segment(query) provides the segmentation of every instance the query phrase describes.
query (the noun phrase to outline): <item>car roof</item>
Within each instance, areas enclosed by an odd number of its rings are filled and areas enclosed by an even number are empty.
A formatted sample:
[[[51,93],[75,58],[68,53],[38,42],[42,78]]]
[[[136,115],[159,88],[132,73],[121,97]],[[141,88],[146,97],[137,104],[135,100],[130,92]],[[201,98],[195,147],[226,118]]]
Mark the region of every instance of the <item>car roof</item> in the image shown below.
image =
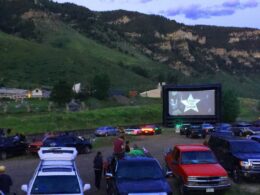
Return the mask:
[[[70,176],[76,175],[76,170],[74,166],[74,162],[77,155],[77,151],[75,148],[69,147],[60,147],[62,148],[56,147],[42,147],[39,151],[38,153],[41,160],[41,162],[39,168],[37,172],[38,176],[49,176],[68,175],[72,175]]]
[[[211,136],[219,138],[225,140],[229,142],[252,142],[252,140],[239,137],[228,135],[222,135],[216,134],[212,134]]]
[[[175,145],[175,147],[179,149],[181,152],[185,152],[198,151],[210,151],[210,149],[208,147],[201,144],[190,144],[188,145]]]

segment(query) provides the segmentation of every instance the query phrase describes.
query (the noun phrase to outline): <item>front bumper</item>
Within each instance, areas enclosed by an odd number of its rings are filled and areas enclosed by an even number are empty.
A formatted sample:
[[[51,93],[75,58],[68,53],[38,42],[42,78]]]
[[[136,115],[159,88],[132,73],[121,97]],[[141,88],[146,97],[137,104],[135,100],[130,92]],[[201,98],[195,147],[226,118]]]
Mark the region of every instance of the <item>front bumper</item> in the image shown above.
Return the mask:
[[[259,177],[260,179],[260,170],[241,170],[241,174],[242,176],[250,178],[251,177]]]
[[[227,190],[231,187],[231,184],[226,184],[224,185],[220,185],[214,186],[216,185],[208,186],[210,185],[204,186],[194,186],[184,185],[184,190],[187,191],[198,191],[213,192],[218,191]],[[212,190],[213,188],[213,191]]]

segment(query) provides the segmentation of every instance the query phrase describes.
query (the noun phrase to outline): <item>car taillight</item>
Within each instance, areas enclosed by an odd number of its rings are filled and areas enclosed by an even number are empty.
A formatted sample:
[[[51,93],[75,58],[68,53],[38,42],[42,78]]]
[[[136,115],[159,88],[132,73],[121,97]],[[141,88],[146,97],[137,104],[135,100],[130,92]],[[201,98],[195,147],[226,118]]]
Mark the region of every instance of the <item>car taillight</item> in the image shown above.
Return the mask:
[[[154,131],[154,129],[152,128],[142,128],[142,131]]]

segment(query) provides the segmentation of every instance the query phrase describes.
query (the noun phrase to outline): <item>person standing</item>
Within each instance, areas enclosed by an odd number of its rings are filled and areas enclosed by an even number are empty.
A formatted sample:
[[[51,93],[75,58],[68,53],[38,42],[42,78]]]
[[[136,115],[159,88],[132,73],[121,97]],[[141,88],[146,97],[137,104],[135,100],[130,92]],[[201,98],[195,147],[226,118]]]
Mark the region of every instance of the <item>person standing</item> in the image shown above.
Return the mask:
[[[130,146],[129,145],[130,143],[127,139],[125,146],[125,152],[128,153],[130,152]]]
[[[9,195],[10,193],[10,188],[13,184],[11,177],[9,175],[5,174],[5,166],[0,166],[0,191],[2,191],[5,195]]]
[[[123,158],[125,150],[124,143],[124,136],[122,135],[118,137],[117,137],[114,142],[113,144],[114,146],[114,156],[118,159],[119,159]]]
[[[102,153],[99,151],[98,151],[94,159],[94,163],[95,179],[95,185],[98,190],[100,189],[100,185],[102,176],[103,166],[103,160]]]

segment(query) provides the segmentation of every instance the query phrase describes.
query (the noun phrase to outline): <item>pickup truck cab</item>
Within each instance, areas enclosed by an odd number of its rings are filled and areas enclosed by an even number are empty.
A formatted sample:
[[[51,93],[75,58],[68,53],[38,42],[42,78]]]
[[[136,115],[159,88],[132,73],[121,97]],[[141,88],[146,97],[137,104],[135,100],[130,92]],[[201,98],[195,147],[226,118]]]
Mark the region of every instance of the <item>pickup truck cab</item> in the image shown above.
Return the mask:
[[[165,155],[165,159],[167,171],[167,175],[172,174],[176,177],[179,183],[180,189],[180,194],[186,194],[192,191],[200,191],[208,193],[218,191],[223,191],[229,188],[230,184],[227,173],[223,167],[218,163],[212,151],[208,147],[201,145],[177,145]]]

